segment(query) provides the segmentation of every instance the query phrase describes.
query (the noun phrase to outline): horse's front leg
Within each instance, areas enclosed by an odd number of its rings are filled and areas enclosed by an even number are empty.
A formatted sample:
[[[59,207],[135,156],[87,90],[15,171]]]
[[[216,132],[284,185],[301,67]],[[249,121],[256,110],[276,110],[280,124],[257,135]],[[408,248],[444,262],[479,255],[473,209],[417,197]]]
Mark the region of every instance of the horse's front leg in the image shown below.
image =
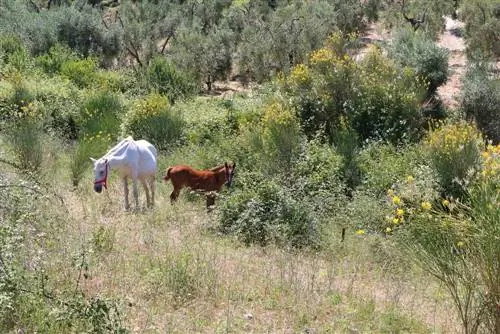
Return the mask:
[[[207,211],[212,211],[213,207],[215,204],[215,194],[211,193],[208,193],[206,197],[206,203]]]
[[[127,176],[122,179],[124,191],[124,202],[125,210],[129,210],[130,209],[129,198],[128,179]]]

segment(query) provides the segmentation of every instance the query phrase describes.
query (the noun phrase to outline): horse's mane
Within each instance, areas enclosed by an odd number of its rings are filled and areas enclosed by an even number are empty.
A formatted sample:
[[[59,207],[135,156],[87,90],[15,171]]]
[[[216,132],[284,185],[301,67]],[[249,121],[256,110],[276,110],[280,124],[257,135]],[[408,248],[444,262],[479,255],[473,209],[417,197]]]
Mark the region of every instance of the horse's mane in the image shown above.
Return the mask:
[[[119,154],[122,153],[123,149],[127,147],[131,142],[135,142],[133,138],[130,136],[124,139],[112,148],[106,153],[104,157],[109,157],[121,155]]]

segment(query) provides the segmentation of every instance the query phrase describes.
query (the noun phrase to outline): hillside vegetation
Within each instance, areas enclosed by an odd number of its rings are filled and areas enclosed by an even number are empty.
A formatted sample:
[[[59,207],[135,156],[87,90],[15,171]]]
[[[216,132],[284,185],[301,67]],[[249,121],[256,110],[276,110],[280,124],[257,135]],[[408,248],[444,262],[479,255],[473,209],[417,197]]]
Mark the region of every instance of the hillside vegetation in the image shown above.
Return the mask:
[[[143,0],[0,0],[0,332],[77,333],[264,333],[500,333],[500,155],[500,79],[498,75],[500,8],[496,0],[367,0],[261,0]],[[110,174],[107,191],[94,193],[91,158],[99,158],[126,136],[148,140],[159,150],[155,208],[146,208],[144,192],[140,189],[141,208],[124,211],[122,183],[117,173]],[[204,195],[185,189],[175,204],[170,204],[171,185],[161,179],[168,166],[183,164],[206,170],[227,162],[237,163],[232,187],[218,193],[214,210],[206,211]],[[450,32],[464,41],[465,50],[450,50],[441,46],[446,19],[463,22]],[[453,76],[455,91],[441,99],[446,83]],[[463,71],[449,64],[460,55],[466,64]]]

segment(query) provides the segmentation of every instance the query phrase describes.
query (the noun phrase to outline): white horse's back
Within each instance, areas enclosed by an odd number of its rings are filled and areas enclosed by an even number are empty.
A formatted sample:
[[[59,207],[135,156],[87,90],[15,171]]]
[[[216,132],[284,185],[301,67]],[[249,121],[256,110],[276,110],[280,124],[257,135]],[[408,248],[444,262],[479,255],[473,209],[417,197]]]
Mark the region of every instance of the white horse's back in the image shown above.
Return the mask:
[[[152,144],[145,140],[138,140],[134,142],[139,153],[138,170],[138,175],[155,175],[157,170],[157,150]]]

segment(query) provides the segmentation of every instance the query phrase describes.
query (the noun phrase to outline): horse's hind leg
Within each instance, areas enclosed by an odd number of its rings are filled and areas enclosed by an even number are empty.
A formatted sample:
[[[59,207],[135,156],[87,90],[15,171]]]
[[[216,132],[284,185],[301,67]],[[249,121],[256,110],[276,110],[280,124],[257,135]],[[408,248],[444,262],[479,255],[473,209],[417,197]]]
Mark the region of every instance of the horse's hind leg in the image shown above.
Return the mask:
[[[125,210],[129,210],[130,209],[129,198],[128,179],[127,176],[122,179],[124,191],[124,204]]]
[[[135,202],[136,209],[139,209],[138,191],[137,182],[137,178],[133,178],[132,180],[133,188],[133,194]]]
[[[150,198],[150,194],[146,180],[141,178],[141,182],[145,191],[146,197],[147,208],[148,207],[150,207],[150,203],[151,199]]]
[[[155,180],[155,176],[151,176],[149,179],[149,185],[151,192],[151,207],[153,207],[155,202],[155,191],[156,185]]]

